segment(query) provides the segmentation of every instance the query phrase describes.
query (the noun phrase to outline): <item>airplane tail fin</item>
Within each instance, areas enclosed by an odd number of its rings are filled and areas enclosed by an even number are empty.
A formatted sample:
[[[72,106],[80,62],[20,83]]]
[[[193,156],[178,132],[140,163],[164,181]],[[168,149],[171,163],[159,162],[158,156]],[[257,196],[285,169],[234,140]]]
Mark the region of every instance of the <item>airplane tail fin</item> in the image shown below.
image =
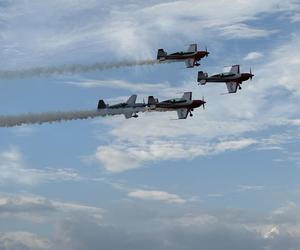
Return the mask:
[[[101,109],[105,109],[107,106],[103,100],[99,100],[98,105],[98,107],[96,108]]]
[[[188,48],[187,52],[193,52],[193,53],[197,51],[197,44],[190,44],[189,48]]]
[[[126,103],[127,104],[135,104],[136,103],[137,95],[133,95],[131,96],[130,96]]]
[[[158,49],[157,56],[157,60],[163,59],[163,58],[167,56],[167,53],[162,49]]]
[[[206,80],[208,76],[208,74],[203,72],[204,71],[199,71],[198,73],[198,77],[197,82],[198,80],[199,84],[204,85],[206,84]]]
[[[192,98],[192,92],[184,92],[184,93],[182,97],[183,99],[187,100],[191,100]]]
[[[154,98],[153,96],[149,96],[148,99],[148,105],[151,106],[149,105],[154,105],[158,103],[158,99]]]

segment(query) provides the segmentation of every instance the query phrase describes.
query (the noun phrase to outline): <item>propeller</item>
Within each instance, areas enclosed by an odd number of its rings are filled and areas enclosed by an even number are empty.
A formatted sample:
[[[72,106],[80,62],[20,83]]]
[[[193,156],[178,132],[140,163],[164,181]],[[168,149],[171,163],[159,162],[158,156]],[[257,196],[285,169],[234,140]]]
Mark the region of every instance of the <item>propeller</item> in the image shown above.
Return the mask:
[[[251,81],[254,75],[252,74],[252,70],[250,66],[250,79]]]
[[[206,55],[204,56],[208,57],[209,51],[208,53],[207,47],[208,46],[205,47]]]
[[[205,103],[206,103],[204,99],[204,96],[202,96],[203,105],[202,103],[203,106],[203,110],[205,110]]]

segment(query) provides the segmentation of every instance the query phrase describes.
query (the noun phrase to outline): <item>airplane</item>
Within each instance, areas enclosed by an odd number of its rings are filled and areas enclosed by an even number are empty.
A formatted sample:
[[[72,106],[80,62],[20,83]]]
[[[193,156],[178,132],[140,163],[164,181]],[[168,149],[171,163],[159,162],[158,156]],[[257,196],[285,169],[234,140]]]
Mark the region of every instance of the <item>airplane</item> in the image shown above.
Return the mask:
[[[217,75],[208,76],[208,74],[201,71],[198,72],[198,78],[197,80],[199,85],[204,85],[208,82],[225,82],[227,86],[228,92],[229,93],[236,93],[238,88],[240,90],[242,89],[240,85],[245,81],[252,79],[254,75],[252,73],[250,68],[250,73],[240,73],[240,65],[233,65],[230,71],[225,73],[215,74]]]
[[[155,98],[153,96],[149,96],[148,99],[148,105],[149,111],[158,111],[162,112],[167,111],[177,111],[178,119],[186,119],[188,115],[188,113],[191,117],[193,116],[192,111],[196,108],[200,107],[202,105],[204,109],[204,104],[207,103],[203,100],[192,100],[192,92],[185,92],[181,98],[176,98],[160,102]]]
[[[132,117],[134,118],[138,118],[138,117],[137,113],[145,111],[145,107],[148,106],[144,103],[136,103],[137,95],[131,95],[127,101],[125,102],[120,103],[112,105],[106,104],[105,104],[104,100],[99,100],[97,108],[99,110],[107,110],[114,111],[114,113],[119,114],[117,113],[124,114],[125,118],[128,119]]]
[[[192,68],[195,66],[199,66],[201,65],[197,62],[199,61],[203,58],[208,56],[209,54],[208,50],[202,51],[197,51],[197,44],[191,44],[186,52],[178,52],[171,54],[168,55],[164,50],[165,49],[159,49],[157,55],[157,59],[160,62],[184,61],[186,65],[187,68]]]

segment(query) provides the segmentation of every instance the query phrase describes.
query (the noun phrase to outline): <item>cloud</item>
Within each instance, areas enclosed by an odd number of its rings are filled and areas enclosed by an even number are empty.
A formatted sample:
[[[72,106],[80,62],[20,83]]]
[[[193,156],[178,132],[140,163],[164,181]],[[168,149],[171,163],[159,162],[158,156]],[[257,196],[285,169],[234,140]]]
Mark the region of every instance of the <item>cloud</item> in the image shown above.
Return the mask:
[[[148,190],[136,189],[138,190],[134,190],[129,193],[128,194],[129,197],[131,197],[144,200],[157,201],[163,201],[169,203],[181,204],[187,202],[176,194],[172,194],[162,191],[152,190]]]
[[[86,216],[94,218],[92,219],[100,220],[102,217],[103,210],[100,208],[89,206],[84,205],[77,203],[64,202],[52,200],[46,198],[41,196],[27,195],[14,195],[0,194],[0,218],[18,218],[18,219],[31,221],[35,223],[48,223],[54,220],[60,219],[66,217],[70,217],[75,216],[79,214],[83,214]]]
[[[298,69],[300,66],[300,53],[297,49],[300,45],[300,34],[296,34],[291,37],[290,41],[282,46],[276,49],[271,56],[270,63],[266,65],[267,72],[266,75],[270,77],[269,81],[273,81],[282,87],[288,90],[294,94],[300,95],[300,88],[299,83],[300,77],[300,73]]]
[[[241,192],[252,191],[262,191],[266,188],[263,186],[253,186],[245,185],[241,185],[239,186],[237,191]]]
[[[271,219],[281,224],[286,223],[293,223],[300,224],[300,207],[294,202],[290,201],[278,208],[273,211],[271,215]]]
[[[135,142],[131,143],[118,143],[105,146],[99,146],[96,151],[94,158],[102,163],[105,169],[110,172],[116,173],[137,168],[143,166],[149,162],[164,160],[186,159],[187,160],[195,158],[195,157],[222,153],[231,150],[239,150],[250,146],[256,143],[254,140],[250,139],[242,139],[230,140],[213,143],[206,142],[199,145],[194,142],[187,144],[182,141],[162,140],[148,141],[144,143]]]
[[[25,167],[22,154],[17,148],[11,148],[7,150],[0,152],[0,184],[12,184],[10,183],[21,185],[35,185],[41,182],[50,181],[73,180],[78,180],[79,178],[78,174],[74,170],[68,169],[45,169],[29,168]]]
[[[51,245],[50,241],[48,239],[44,238],[32,233],[19,231],[20,232],[0,232],[0,249],[3,250],[15,250],[19,249],[30,250],[35,250],[50,249]]]
[[[127,194],[132,198],[160,201],[164,201],[167,203],[182,204],[181,206],[172,206],[172,210],[167,210],[164,202],[142,204],[136,203],[134,199],[118,201],[118,205],[104,212],[99,208],[75,203],[59,202],[38,196],[22,196],[2,195],[0,201],[0,220],[11,218],[17,221],[38,217],[43,217],[44,221],[31,219],[32,223],[50,226],[51,237],[40,236],[36,234],[24,231],[15,231],[0,233],[0,249],[21,249],[63,249],[69,250],[83,249],[94,249],[100,246],[108,250],[124,249],[124,247],[132,249],[160,249],[164,250],[175,249],[193,249],[201,243],[202,249],[224,249],[224,245],[234,249],[270,249],[274,250],[285,249],[297,249],[300,233],[300,224],[297,218],[293,220],[300,207],[295,203],[290,202],[270,212],[261,212],[238,209],[221,208],[215,209],[188,205],[177,195],[155,190],[136,189]],[[128,202],[133,205],[128,207]]]
[[[220,28],[222,30],[222,34],[226,37],[230,39],[238,39],[236,38],[244,39],[248,39],[262,37],[267,37],[273,34],[278,32],[276,30],[272,30],[268,31],[269,30],[258,29],[252,28],[245,24],[234,24],[232,25]]]
[[[242,248],[246,250],[256,248],[254,249],[262,250],[264,245],[261,239],[254,233],[252,233],[242,228],[236,229],[224,227],[210,227],[196,230],[181,229],[176,227],[171,230],[158,232],[149,234],[149,233],[128,232],[112,227],[95,226],[92,222],[83,222],[79,220],[78,222],[71,222],[67,227],[65,224],[65,234],[60,236],[58,242],[66,242],[66,238],[72,239],[69,244],[64,245],[65,249],[82,249],[82,245],[87,249],[94,249],[100,246],[106,249],[112,249],[116,250],[120,249],[124,249],[124,246],[133,250],[138,249],[156,249],[160,250],[179,249],[194,249],[201,244],[202,249],[214,249],[218,250],[224,249],[224,245],[231,249],[238,249]],[[214,240],[218,237],[218,241]]]
[[[264,29],[259,21],[263,16],[275,14],[279,16],[289,13],[297,21],[297,11],[300,7],[295,1],[291,0],[286,1],[272,0],[263,3],[257,0],[249,2],[234,0],[229,3],[213,0],[208,2],[193,0],[188,4],[184,1],[161,1],[135,2],[131,4],[126,4],[122,1],[112,4],[108,1],[100,1],[92,0],[64,1],[54,0],[50,2],[41,2],[33,1],[29,3],[24,0],[18,1],[14,0],[3,6],[0,11],[0,17],[2,25],[1,34],[1,58],[3,58],[2,68],[30,67],[38,65],[52,65],[57,63],[94,62],[97,54],[103,58],[127,58],[131,59],[152,58],[157,48],[164,42],[164,46],[177,45],[206,36],[207,41],[214,41],[218,38],[243,38],[252,39],[258,37],[264,37],[274,34],[273,30]],[[257,20],[257,26],[248,24],[253,20]]]
[[[184,227],[192,227],[197,226],[195,227],[208,226],[213,225],[218,223],[219,221],[220,220],[216,217],[212,215],[208,214],[204,214],[198,215],[189,214],[182,217],[178,218],[177,218],[169,222],[169,223],[178,225]]]
[[[156,89],[162,89],[171,88],[170,84],[168,83],[134,83],[123,80],[96,80],[88,79],[86,80],[82,80],[75,82],[67,82],[67,84],[69,84],[85,88],[96,88],[103,87],[117,89],[123,89],[131,91],[140,92],[154,92],[158,90]]]
[[[247,54],[244,58],[244,60],[249,61],[255,60],[259,59],[263,57],[263,54],[259,52],[251,52]]]
[[[282,223],[278,224],[271,220],[266,215],[259,213],[253,213],[245,210],[223,209],[216,210],[208,209],[201,212],[198,206],[196,213],[187,213],[188,208],[184,206],[183,210],[172,210],[172,213],[168,213],[163,216],[161,212],[162,207],[152,207],[152,212],[147,215],[152,217],[151,223],[154,223],[150,230],[145,225],[150,223],[144,217],[132,216],[131,220],[140,220],[141,227],[131,231],[128,227],[121,227],[114,225],[95,224],[92,220],[87,220],[79,216],[71,220],[63,221],[60,225],[56,240],[59,246],[64,246],[64,249],[82,249],[82,245],[87,249],[92,249],[101,246],[107,249],[124,249],[125,246],[131,249],[160,249],[164,250],[173,249],[194,249],[201,244],[202,249],[224,249],[224,246],[229,249],[270,249],[274,250],[285,249],[298,249],[300,231],[296,232],[295,227],[291,224]],[[143,214],[143,208],[134,205],[132,213],[138,215]],[[126,209],[122,208],[124,218],[128,215]],[[175,208],[181,209],[181,206]],[[147,210],[150,205],[146,206]],[[292,228],[294,233],[291,233]]]

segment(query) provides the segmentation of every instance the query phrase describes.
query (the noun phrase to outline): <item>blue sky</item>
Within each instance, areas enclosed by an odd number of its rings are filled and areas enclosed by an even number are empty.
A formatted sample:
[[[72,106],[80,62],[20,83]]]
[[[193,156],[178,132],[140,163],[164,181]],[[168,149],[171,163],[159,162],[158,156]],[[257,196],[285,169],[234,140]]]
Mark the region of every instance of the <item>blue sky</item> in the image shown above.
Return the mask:
[[[158,48],[163,48],[168,52],[184,50],[188,44],[197,42],[200,48],[208,47],[210,56],[202,60],[200,68],[186,69],[182,63],[113,69],[105,71],[15,79],[0,79],[0,113],[4,115],[41,112],[95,109],[99,98],[111,103],[125,100],[132,94],[138,94],[139,102],[151,94],[161,99],[178,96],[184,91],[193,91],[194,98],[201,99],[204,95],[207,102],[205,110],[199,109],[194,112],[194,117],[186,120],[174,120],[176,113],[144,113],[137,119],[126,119],[122,116],[0,129],[0,249],[196,249],[262,249],[279,250],[298,249],[300,245],[300,154],[299,150],[300,120],[299,108],[300,100],[300,29],[300,2],[296,0],[242,1],[141,1],[59,0],[47,1],[3,0],[0,4],[0,44],[1,70],[19,70],[37,67],[47,67],[74,64],[87,64],[128,60],[154,59]],[[253,80],[243,84],[243,89],[234,95],[220,95],[226,91],[225,84],[208,84],[202,87],[196,84],[198,69],[211,73],[223,71],[225,66],[241,63],[241,70],[248,73],[250,66],[255,76]]]

